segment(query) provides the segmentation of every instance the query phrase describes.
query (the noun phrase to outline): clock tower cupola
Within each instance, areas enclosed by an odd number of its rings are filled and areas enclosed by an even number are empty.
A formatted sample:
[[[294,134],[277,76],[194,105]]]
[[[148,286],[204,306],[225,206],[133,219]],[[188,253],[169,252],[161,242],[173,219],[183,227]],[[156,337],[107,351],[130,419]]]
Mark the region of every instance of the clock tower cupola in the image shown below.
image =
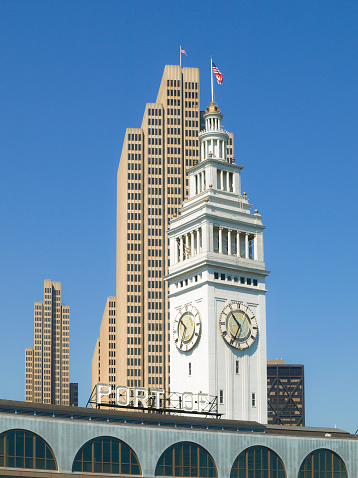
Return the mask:
[[[256,209],[252,215],[249,199],[245,193],[241,193],[241,171],[243,167],[229,161],[227,153],[229,134],[221,125],[223,116],[218,106],[212,101],[204,113],[205,129],[199,133],[201,160],[189,170],[189,198],[184,201],[179,215],[171,220],[169,233],[170,239],[170,266],[167,278],[169,282],[171,339],[170,346],[170,388],[172,392],[206,393],[218,398],[218,410],[226,419],[253,420],[267,423],[266,360],[266,333],[265,278],[269,273],[265,267],[263,252],[263,231],[262,218]]]

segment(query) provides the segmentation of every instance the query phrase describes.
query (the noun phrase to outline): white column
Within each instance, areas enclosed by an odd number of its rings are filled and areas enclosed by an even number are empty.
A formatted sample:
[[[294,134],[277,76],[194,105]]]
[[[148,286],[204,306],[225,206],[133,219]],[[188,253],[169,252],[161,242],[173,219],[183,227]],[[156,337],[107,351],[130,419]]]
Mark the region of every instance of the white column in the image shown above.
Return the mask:
[[[191,256],[194,256],[195,255],[194,242],[194,231],[192,231],[191,234]]]
[[[248,259],[249,257],[248,239],[248,233],[245,233],[245,258]]]
[[[258,260],[257,247],[257,236],[255,233],[254,240],[254,256],[253,258],[254,260]]]
[[[237,257],[240,257],[240,231],[237,231],[237,249],[236,253]]]
[[[189,236],[188,232],[185,236],[185,254],[188,256],[189,256],[189,253],[186,252],[187,251],[189,250]]]
[[[222,229],[224,228],[220,227],[219,228],[219,253],[222,253]]]
[[[231,231],[232,230],[228,229],[228,255],[231,255],[232,254],[231,247]]]
[[[201,253],[200,252],[200,228],[197,228],[197,254]]]
[[[223,169],[222,171],[221,169],[220,174],[221,190],[224,190],[224,186],[223,175]]]
[[[179,257],[179,261],[180,261],[184,260],[183,249],[183,236],[180,236],[179,243],[180,252]]]
[[[178,262],[178,258],[179,246],[178,240],[179,239],[175,238],[175,242],[174,255],[174,263],[177,263]]]

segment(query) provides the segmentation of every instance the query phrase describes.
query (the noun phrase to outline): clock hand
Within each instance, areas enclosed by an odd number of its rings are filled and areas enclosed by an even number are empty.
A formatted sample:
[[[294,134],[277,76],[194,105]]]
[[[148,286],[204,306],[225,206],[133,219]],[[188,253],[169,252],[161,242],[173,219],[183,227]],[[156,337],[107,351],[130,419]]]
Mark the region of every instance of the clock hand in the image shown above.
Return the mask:
[[[238,327],[236,334],[235,333],[234,340],[235,340],[240,330],[241,326],[241,325],[238,321],[233,312],[232,311],[232,315],[234,319],[234,320],[236,323]]]
[[[185,337],[187,327],[186,326],[182,319],[182,317],[179,322],[179,326],[180,324],[181,322],[181,324],[184,328],[184,335]]]

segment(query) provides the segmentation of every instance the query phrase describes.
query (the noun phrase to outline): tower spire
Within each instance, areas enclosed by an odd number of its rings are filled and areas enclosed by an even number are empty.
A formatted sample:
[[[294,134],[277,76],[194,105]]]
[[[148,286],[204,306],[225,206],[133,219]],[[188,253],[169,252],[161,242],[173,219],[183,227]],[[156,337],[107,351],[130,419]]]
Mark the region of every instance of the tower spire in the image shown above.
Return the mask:
[[[210,57],[211,59],[211,99],[212,103],[214,101],[213,86],[213,65],[212,56]]]

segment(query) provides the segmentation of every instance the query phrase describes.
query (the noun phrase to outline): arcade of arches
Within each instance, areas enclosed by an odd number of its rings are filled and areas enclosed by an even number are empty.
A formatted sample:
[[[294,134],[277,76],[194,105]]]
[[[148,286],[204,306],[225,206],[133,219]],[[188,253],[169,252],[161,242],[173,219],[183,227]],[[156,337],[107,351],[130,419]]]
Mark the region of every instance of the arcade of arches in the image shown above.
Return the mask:
[[[124,442],[116,438],[105,436],[94,438],[83,445],[77,452],[73,462],[72,472],[129,475],[142,475],[140,463],[134,450]],[[47,443],[39,436],[26,430],[14,429],[0,433],[0,466],[8,468],[43,470],[58,470],[55,455]],[[178,442],[167,448],[158,459],[154,476],[201,477],[217,477],[218,475],[214,459],[203,447],[191,442]],[[234,461],[231,470],[230,478],[286,478],[284,463],[276,453],[268,448],[261,446],[253,446],[247,448],[240,453]],[[309,454],[302,462],[297,478],[349,478],[344,462],[337,454],[327,449],[317,449]]]

